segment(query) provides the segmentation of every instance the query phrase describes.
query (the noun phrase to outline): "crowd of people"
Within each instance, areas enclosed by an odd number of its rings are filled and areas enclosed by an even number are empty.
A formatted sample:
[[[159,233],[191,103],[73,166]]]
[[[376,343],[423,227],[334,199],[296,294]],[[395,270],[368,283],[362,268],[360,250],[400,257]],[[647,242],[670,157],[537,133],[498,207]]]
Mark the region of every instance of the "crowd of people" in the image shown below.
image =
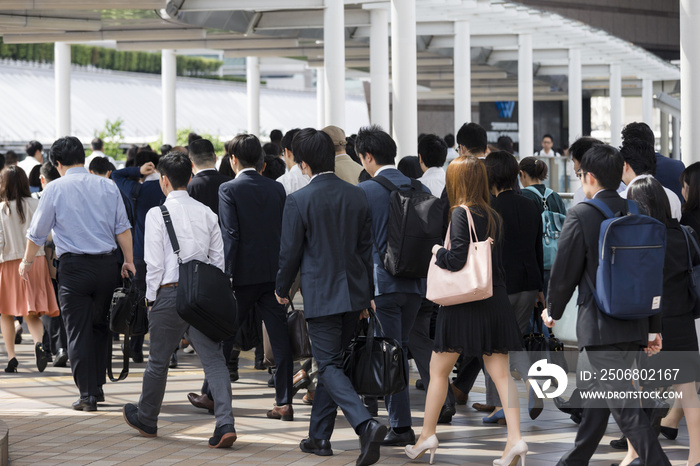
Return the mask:
[[[68,136],[54,141],[44,164],[42,144],[31,140],[21,163],[5,157],[0,173],[0,323],[8,359],[6,373],[19,371],[14,346],[23,318],[34,342],[37,369],[69,363],[79,395],[73,409],[94,412],[105,399],[106,370],[113,337],[107,322],[112,292],[128,276],[149,303],[148,355],[143,355],[144,338],[134,337],[126,350],[136,363],[146,362],[140,399],[123,407],[124,422],[146,437],[155,437],[169,369],[177,366],[177,352],[185,339],[200,358],[205,376],[201,390],[187,395],[191,404],[209,411],[217,418],[209,447],[228,448],[237,440],[231,386],[238,379],[239,351],[255,350],[255,369],[263,369],[262,324],[275,357],[270,384],[276,391],[268,419],[294,420],[293,397],[306,387],[303,402],[312,405],[308,437],[300,441],[300,450],[320,456],[332,456],[331,439],[339,407],[360,440],[359,466],[378,462],[382,446],[401,446],[412,460],[429,453],[431,465],[439,445],[437,425],[452,422],[456,404],[465,404],[480,371],[485,373],[486,401],[473,406],[486,414],[482,422],[506,425],[506,448],[493,465],[525,464],[528,447],[521,434],[521,409],[513,372],[525,383],[528,416],[535,420],[544,408],[529,371],[532,360],[522,357],[523,343],[539,320],[552,329],[578,287],[577,342],[580,356],[597,368],[628,369],[644,354],[691,354],[680,376],[667,384],[683,395],[672,407],[660,402],[650,408],[637,402],[594,404],[580,393],[595,389],[628,390],[629,381],[598,382],[595,387],[579,385],[569,400],[555,399],[557,406],[579,424],[574,448],[560,459],[560,465],[587,465],[603,436],[611,412],[624,436],[616,445],[629,451],[621,464],[670,465],[657,439],[659,433],[675,439],[682,416],[686,418],[690,441],[688,465],[700,464],[700,407],[696,387],[700,374],[691,271],[700,259],[689,244],[700,227],[700,162],[688,167],[655,153],[652,129],[640,122],[625,126],[621,149],[589,137],[580,138],[568,150],[582,185],[568,211],[560,195],[545,186],[548,165],[535,157],[515,158],[511,140],[489,149],[486,131],[476,123],[465,123],[455,136],[420,135],[417,156],[397,160],[397,147],[391,136],[377,126],[364,127],[350,137],[336,126],[275,131],[265,145],[254,135],[240,134],[225,145],[225,156],[219,161],[211,142],[192,133],[186,147],[162,146],[160,154],[147,147],[130,148],[125,168],[117,169],[96,138],[88,158],[80,139]],[[653,316],[622,320],[603,313],[595,280],[600,261],[599,232],[607,211],[586,200],[599,200],[615,215],[638,211],[665,226],[665,266],[655,271],[664,286]],[[436,267],[455,273],[465,268],[476,243],[490,243],[490,298],[439,305],[427,299],[426,271],[396,271],[395,236],[418,234],[395,225],[399,197],[421,196],[439,209],[440,237],[412,255],[428,255]],[[379,421],[377,397],[359,396],[343,366],[344,356],[362,321],[376,317],[385,335],[403,348],[403,366],[408,372],[408,354],[415,361],[426,396],[421,432],[415,433],[408,386],[383,397],[389,425]],[[237,303],[238,333],[218,342],[182,319],[176,310],[179,262],[192,260],[209,263],[228,274]],[[295,373],[287,314],[297,292],[301,295],[313,355]],[[547,134],[542,142],[545,155],[551,154],[552,138]],[[180,246],[173,248],[171,228]]]

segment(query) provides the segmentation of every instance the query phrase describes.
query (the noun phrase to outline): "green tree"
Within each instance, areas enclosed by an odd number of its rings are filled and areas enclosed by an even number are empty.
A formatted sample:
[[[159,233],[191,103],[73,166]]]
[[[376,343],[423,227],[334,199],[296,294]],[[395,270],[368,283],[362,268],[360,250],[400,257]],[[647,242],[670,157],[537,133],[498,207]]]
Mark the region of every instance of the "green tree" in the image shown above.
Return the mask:
[[[112,121],[106,119],[104,128],[99,131],[95,131],[94,136],[103,140],[104,144],[104,153],[115,158],[120,158],[123,154],[119,151],[119,146],[123,138],[123,121],[120,117]]]

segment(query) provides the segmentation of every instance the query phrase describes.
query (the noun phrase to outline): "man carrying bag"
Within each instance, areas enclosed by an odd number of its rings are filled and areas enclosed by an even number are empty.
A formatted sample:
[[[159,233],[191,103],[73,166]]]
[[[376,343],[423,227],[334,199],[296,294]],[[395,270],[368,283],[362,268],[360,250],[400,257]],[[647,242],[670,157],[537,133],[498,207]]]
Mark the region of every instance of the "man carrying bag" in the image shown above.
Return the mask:
[[[214,409],[216,417],[216,427],[209,441],[209,448],[221,448],[230,447],[236,439],[231,403],[231,387],[220,341],[216,341],[181,318],[177,311],[177,292],[180,279],[178,257],[173,250],[161,210],[153,207],[147,214],[145,233],[145,260],[147,264],[147,299],[155,301],[149,315],[150,353],[143,379],[142,393],[138,406],[130,403],[124,406],[123,413],[126,423],[146,437],[157,437],[157,421],[164,395],[170,357],[185,332],[196,349],[214,397]],[[223,244],[217,217],[209,208],[189,197],[185,189],[191,176],[191,164],[186,154],[172,151],[159,162],[161,188],[167,197],[164,205],[170,214],[170,220],[180,244],[179,255],[183,262],[198,261],[224,269]]]

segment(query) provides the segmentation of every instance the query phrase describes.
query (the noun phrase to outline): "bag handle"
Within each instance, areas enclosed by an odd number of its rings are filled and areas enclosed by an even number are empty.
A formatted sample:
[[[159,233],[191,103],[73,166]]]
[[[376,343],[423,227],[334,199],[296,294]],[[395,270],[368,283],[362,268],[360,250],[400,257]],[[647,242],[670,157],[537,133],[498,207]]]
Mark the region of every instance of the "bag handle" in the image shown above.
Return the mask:
[[[173,251],[176,255],[178,259],[178,263],[182,265],[182,261],[179,255],[180,249],[179,243],[176,235],[174,229],[169,211],[165,205],[160,205],[159,207],[161,211],[168,234],[172,245]]]
[[[128,327],[124,335],[124,339],[122,351],[123,357],[123,367],[117,379],[113,376],[112,363],[113,347],[112,349],[113,343],[110,336],[109,355],[109,363],[107,366],[107,371],[109,378],[112,382],[118,382],[127,378],[129,371],[130,345],[130,339],[129,330]]]
[[[477,243],[478,241],[478,235],[477,237],[475,226],[471,212],[468,206],[462,205],[460,206],[465,209],[469,225],[470,233],[470,239],[473,243]]]
[[[693,271],[693,266],[692,255],[690,247],[691,240],[694,246],[697,254],[699,248],[692,235],[685,226],[681,226],[686,242],[688,258],[688,271],[692,282],[695,287],[695,277]]]

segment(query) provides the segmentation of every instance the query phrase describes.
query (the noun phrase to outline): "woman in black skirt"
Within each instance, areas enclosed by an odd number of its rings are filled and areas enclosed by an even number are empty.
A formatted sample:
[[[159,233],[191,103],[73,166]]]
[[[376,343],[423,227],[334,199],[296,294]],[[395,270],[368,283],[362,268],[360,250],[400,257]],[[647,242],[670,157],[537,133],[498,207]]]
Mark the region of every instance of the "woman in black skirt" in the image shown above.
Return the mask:
[[[437,422],[448,388],[448,376],[461,353],[466,357],[483,357],[485,367],[492,378],[502,401],[507,423],[508,434],[505,451],[501,458],[494,460],[494,465],[510,465],[517,456],[524,462],[527,446],[520,436],[520,416],[517,390],[510,375],[508,352],[522,349],[520,331],[506,291],[504,271],[501,260],[502,222],[498,214],[490,207],[490,195],[486,168],[481,160],[471,156],[461,156],[452,161],[447,170],[446,187],[451,207],[450,250],[437,245],[433,248],[438,266],[451,271],[459,271],[465,266],[471,240],[467,214],[464,207],[468,207],[472,215],[478,240],[483,241],[490,237],[494,240],[492,251],[492,268],[493,296],[485,300],[441,307],[437,318],[434,348],[430,364],[431,380],[426,397],[425,414],[422,432],[415,445],[406,446],[406,453],[411,459],[420,457],[428,450],[431,454],[431,463],[438,444],[435,432]]]

